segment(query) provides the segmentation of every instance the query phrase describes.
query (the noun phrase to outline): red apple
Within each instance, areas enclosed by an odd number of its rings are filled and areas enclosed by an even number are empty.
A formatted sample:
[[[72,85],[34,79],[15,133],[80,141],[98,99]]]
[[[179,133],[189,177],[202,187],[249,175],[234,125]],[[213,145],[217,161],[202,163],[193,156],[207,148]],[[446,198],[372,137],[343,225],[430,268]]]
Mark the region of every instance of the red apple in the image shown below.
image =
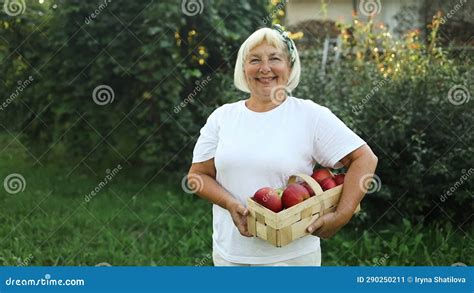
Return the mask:
[[[321,169],[316,169],[311,176],[311,177],[319,183],[320,183],[325,179],[329,177],[333,178],[333,175],[329,169],[325,168]]]
[[[265,187],[260,189],[254,194],[253,198],[256,202],[273,211],[274,212],[278,212],[282,210],[282,201],[279,194],[275,189],[269,187]]]
[[[307,189],[301,185],[296,183],[292,183],[294,184],[289,184],[284,191],[281,199],[283,204],[284,208],[288,208],[295,205],[300,203],[306,199],[310,197],[309,193]]]
[[[311,187],[305,182],[302,182],[301,185],[306,188],[310,196],[310,197],[315,195],[315,193]]]
[[[333,178],[330,177],[325,179],[320,183],[322,189],[325,191],[330,189],[336,187],[337,185]]]
[[[346,174],[343,173],[335,175],[334,180],[337,185],[339,185],[343,184],[345,176],[345,175]]]

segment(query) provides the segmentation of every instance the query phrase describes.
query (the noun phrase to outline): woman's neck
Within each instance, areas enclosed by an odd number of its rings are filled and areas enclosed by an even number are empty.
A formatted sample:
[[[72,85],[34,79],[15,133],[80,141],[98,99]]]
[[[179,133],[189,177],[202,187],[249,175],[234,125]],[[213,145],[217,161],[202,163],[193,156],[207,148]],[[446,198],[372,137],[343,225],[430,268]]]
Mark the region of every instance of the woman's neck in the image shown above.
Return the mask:
[[[255,112],[266,112],[271,110],[277,107],[282,103],[284,102],[287,97],[281,101],[275,101],[273,100],[269,97],[260,97],[252,95],[251,95],[249,99],[245,101],[245,104],[247,108]]]

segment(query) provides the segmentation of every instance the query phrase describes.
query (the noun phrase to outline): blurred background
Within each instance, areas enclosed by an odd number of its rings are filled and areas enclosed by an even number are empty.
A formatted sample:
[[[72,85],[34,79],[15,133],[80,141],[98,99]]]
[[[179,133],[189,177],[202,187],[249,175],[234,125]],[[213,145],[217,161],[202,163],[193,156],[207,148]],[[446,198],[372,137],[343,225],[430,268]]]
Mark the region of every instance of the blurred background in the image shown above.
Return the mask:
[[[185,180],[199,131],[212,111],[223,104],[248,98],[233,87],[233,71],[238,47],[257,28],[279,23],[289,30],[301,55],[302,81],[292,96],[311,100],[328,107],[369,144],[379,158],[378,169],[358,215],[332,239],[322,241],[323,265],[360,265],[373,266],[396,265],[473,265],[474,117],[473,104],[474,6],[472,1],[358,0],[225,1],[221,0],[143,1],[106,0],[94,1],[64,0],[1,0],[0,25],[0,190],[0,264],[14,266],[41,265],[212,265],[211,204],[193,194],[195,187]]]

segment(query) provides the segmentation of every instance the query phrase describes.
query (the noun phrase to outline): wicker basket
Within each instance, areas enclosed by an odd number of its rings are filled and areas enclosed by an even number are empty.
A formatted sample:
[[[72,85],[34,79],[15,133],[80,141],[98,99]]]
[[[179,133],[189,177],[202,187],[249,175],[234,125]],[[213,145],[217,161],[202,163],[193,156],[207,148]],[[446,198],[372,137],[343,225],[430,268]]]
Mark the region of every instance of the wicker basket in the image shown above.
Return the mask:
[[[321,187],[312,177],[305,174],[297,174],[289,177],[288,184],[295,183],[298,177],[307,183],[314,191],[315,195],[294,206],[276,213],[264,207],[256,202],[251,198],[248,199],[248,204],[249,214],[247,220],[248,230],[251,234],[268,242],[277,247],[281,247],[286,245],[297,239],[310,234],[306,229],[310,224],[322,215],[334,211],[342,193],[342,184],[324,192]],[[357,213],[360,209],[360,205],[356,209]]]

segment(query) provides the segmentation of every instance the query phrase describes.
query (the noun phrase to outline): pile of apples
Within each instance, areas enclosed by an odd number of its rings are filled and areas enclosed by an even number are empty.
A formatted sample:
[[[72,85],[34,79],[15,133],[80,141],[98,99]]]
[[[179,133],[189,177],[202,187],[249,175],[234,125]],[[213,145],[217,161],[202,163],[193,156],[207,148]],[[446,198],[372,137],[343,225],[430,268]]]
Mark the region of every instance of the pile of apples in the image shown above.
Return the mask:
[[[277,213],[284,209],[289,208],[302,202],[310,197],[314,196],[315,194],[311,187],[305,182],[300,183],[294,183],[290,184],[284,188],[275,189],[270,187],[264,187],[258,190],[257,191],[252,198],[256,202],[269,209]],[[345,174],[343,173],[335,175],[327,168],[320,169],[316,169],[311,176],[314,180],[318,182],[321,187],[324,191],[328,190],[337,186],[343,184]]]

